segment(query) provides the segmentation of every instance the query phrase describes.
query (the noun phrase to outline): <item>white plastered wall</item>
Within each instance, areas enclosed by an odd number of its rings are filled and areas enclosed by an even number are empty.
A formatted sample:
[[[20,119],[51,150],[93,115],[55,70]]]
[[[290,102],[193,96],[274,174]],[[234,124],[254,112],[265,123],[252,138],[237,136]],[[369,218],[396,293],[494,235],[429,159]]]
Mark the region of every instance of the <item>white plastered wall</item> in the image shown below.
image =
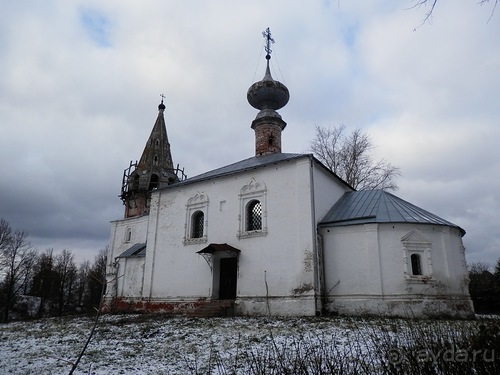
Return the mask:
[[[142,296],[153,301],[186,301],[216,297],[213,272],[204,258],[196,253],[211,243],[226,243],[240,250],[237,283],[237,312],[242,314],[273,315],[314,315],[316,311],[314,292],[314,249],[316,238],[316,219],[312,211],[311,176],[311,166],[309,156],[286,162],[270,165],[234,175],[166,189],[153,193],[149,219],[148,248],[146,258],[144,284]],[[252,184],[265,187],[264,207],[265,223],[264,233],[247,236],[241,236],[242,204],[242,191],[246,192]],[[205,194],[209,202],[204,209],[206,216],[206,241],[185,242],[187,201],[198,194]],[[344,191],[330,178],[323,176],[321,171],[317,183],[322,190],[324,184],[328,184],[333,196],[317,200],[322,204],[317,208],[321,213],[326,212]]]
[[[142,281],[145,257],[133,259],[129,261],[125,258],[116,258],[122,253],[137,243],[146,243],[149,219],[147,215],[139,217],[113,221],[111,224],[111,232],[109,246],[108,246],[106,279],[108,283],[106,295],[109,298],[126,295],[128,297],[140,297],[142,293]],[[130,231],[130,235],[126,234]]]
[[[345,314],[374,314],[408,316],[449,315],[462,316],[469,316],[473,313],[469,296],[462,241],[458,229],[452,227],[405,223],[403,224],[369,224],[322,228],[325,255],[326,283],[329,310]],[[431,273],[416,277],[406,273],[405,261],[408,262],[401,239],[410,232],[417,230],[431,243],[429,257],[424,257],[422,261],[431,262]]]

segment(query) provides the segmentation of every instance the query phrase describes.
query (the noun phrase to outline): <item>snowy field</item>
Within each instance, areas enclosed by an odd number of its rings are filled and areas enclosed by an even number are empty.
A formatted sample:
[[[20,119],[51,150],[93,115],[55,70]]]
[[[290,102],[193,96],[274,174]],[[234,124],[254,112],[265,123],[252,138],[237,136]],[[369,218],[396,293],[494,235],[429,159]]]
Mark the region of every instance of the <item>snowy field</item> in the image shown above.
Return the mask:
[[[379,367],[380,363],[396,353],[380,353],[380,348],[388,349],[387,343],[394,339],[394,345],[399,345],[396,337],[409,337],[400,333],[409,327],[405,320],[391,319],[327,318],[197,318],[131,315],[106,315],[101,317],[93,337],[77,369],[74,374],[209,374],[286,373],[281,364],[296,361],[308,366],[323,366],[325,373],[331,373],[323,360],[328,359],[337,366],[344,366],[344,370],[335,373],[383,373]],[[83,347],[93,324],[93,319],[85,317],[68,317],[64,318],[52,318],[26,322],[16,322],[0,325],[0,374],[68,374],[74,361]],[[464,322],[442,321],[448,328],[454,324],[465,324],[476,325],[474,321]],[[379,353],[375,358],[371,355],[374,351]],[[309,373],[315,373],[313,368]]]

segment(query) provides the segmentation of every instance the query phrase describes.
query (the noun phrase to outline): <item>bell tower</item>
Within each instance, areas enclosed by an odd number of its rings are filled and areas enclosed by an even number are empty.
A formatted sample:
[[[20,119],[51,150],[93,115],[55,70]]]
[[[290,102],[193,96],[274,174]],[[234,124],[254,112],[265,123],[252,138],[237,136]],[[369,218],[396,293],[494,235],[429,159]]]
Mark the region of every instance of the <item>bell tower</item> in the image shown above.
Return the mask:
[[[163,102],[164,96],[161,95],[162,99],[158,109],[158,115],[139,162],[133,163],[131,160],[129,167],[124,170],[122,182],[122,188],[120,197],[125,205],[125,218],[145,215],[149,213],[150,199],[152,191],[175,183],[186,178],[183,170],[180,170],[178,166],[174,169],[169,142],[166,129],[164,114],[166,107]]]
[[[266,41],[266,58],[267,62],[265,75],[263,79],[253,84],[248,90],[247,95],[247,99],[251,106],[260,110],[250,127],[255,130],[255,155],[259,156],[274,153],[281,153],[281,133],[286,126],[286,122],[283,121],[277,110],[285,106],[289,100],[289,92],[286,86],[280,82],[273,79],[270,72],[269,63],[272,51],[270,47],[274,42],[269,27],[262,33]]]

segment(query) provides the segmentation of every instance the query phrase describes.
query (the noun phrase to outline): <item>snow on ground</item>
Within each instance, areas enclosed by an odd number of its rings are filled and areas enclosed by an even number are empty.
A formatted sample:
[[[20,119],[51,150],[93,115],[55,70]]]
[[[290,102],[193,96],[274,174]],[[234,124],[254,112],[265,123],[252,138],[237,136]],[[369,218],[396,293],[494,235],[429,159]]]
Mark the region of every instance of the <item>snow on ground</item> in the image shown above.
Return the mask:
[[[104,315],[100,319],[94,335],[81,361],[75,374],[211,374],[248,373],[249,363],[265,365],[265,361],[274,361],[291,353],[300,353],[299,357],[324,356],[323,348],[328,348],[342,363],[355,364],[359,361],[366,361],[367,353],[377,349],[377,337],[391,335],[400,330],[402,320],[394,319],[381,320],[339,317],[333,318],[255,318],[243,317],[221,318],[199,318],[133,315]],[[89,317],[64,317],[12,323],[0,325],[0,374],[68,374],[71,368],[69,361],[74,361],[83,347],[93,324],[93,319]],[[368,366],[377,366],[375,362],[368,362]]]
[[[303,345],[304,340],[320,341],[324,338],[335,341],[335,345],[343,345],[346,341],[359,339],[360,329],[349,319],[297,318],[221,318],[151,317],[139,315],[106,315],[101,317],[93,338],[75,374],[87,374],[91,368],[91,374],[167,374],[206,373],[208,362],[217,368],[217,362],[221,372],[240,365],[234,356],[269,355],[269,344],[281,347],[285,345],[296,346]],[[92,318],[82,317],[48,318],[47,319],[25,322],[15,322],[0,326],[0,369],[3,374],[67,374],[71,368],[69,361],[74,361],[81,350],[93,324]]]

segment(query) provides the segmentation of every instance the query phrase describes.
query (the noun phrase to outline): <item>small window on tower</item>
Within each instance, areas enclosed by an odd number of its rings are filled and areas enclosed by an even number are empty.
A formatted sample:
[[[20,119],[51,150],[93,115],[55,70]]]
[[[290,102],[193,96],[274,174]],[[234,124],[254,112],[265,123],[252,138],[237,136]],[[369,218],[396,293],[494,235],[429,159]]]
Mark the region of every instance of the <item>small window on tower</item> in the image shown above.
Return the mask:
[[[155,174],[152,174],[151,177],[149,186],[149,190],[153,190],[158,188],[159,182],[159,176]]]
[[[153,161],[156,166],[158,163],[159,158],[158,157],[157,155],[154,155]]]
[[[160,140],[158,139],[156,139],[155,144],[157,146],[161,145],[160,144]]]
[[[132,183],[131,190],[138,190],[139,188],[140,177],[138,173],[134,173],[132,180]]]
[[[125,242],[130,242],[132,238],[132,229],[130,228],[128,228],[126,229]]]

